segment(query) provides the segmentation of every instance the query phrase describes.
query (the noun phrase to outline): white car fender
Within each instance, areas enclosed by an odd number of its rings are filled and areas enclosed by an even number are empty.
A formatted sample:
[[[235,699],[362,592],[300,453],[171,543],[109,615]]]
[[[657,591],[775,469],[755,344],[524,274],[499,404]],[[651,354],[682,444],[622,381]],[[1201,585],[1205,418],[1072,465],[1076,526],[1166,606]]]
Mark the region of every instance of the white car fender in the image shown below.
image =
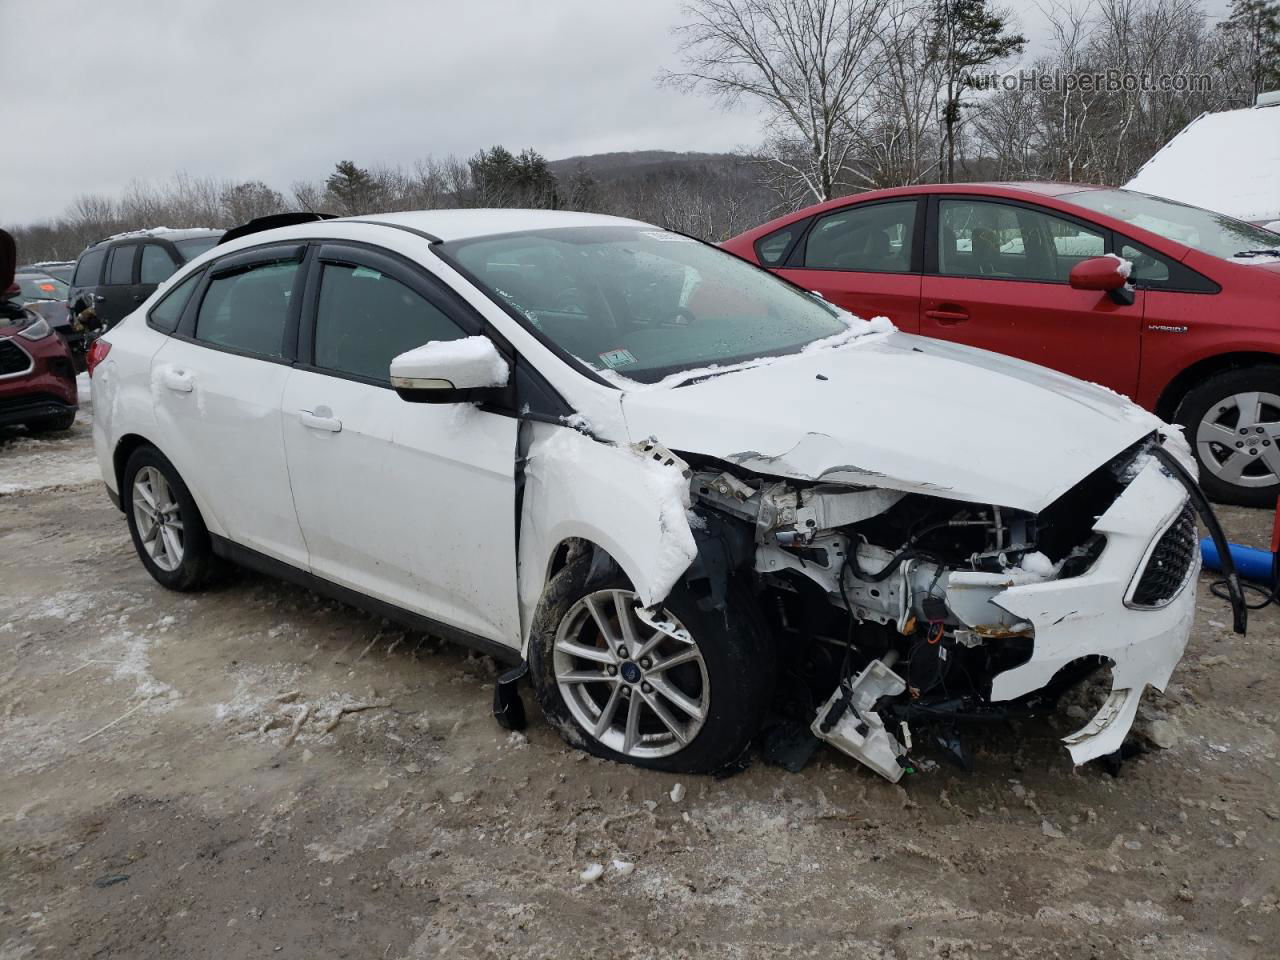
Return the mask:
[[[559,545],[569,538],[588,540],[608,553],[627,576],[646,608],[661,602],[696,557],[696,546],[686,513],[689,503],[687,465],[660,447],[645,444],[617,445],[594,439],[570,427],[538,422],[527,422],[531,435],[524,466],[524,487],[520,523],[518,579],[522,626],[526,644],[532,619],[548,578],[549,568]]]

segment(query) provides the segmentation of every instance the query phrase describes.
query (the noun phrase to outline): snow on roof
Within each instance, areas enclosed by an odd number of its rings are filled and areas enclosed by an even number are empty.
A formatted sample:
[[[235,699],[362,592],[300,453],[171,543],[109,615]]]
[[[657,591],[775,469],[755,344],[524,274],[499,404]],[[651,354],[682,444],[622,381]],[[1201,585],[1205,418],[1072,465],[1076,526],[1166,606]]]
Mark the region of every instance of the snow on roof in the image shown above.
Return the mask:
[[[652,226],[638,221],[603,215],[565,211],[521,209],[450,209],[378,214],[348,218],[356,221],[397,224],[425,232],[446,241],[515,232],[562,227],[578,227],[631,225]]]
[[[1159,150],[1124,187],[1216,211],[1247,221],[1266,221],[1280,218],[1280,106],[1258,106],[1238,110],[1202,114]]]
[[[221,228],[203,227],[179,228],[172,228],[165,226],[138,229],[123,232],[109,236],[97,242],[104,242],[135,237],[168,235],[173,234],[181,234],[189,236],[201,234],[222,233]]]

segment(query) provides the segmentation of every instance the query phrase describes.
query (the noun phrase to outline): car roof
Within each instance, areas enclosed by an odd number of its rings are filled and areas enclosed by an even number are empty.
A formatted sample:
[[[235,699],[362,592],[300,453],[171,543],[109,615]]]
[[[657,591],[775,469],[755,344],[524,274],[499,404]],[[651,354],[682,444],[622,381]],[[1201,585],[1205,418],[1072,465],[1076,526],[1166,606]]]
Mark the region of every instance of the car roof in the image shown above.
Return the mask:
[[[200,237],[220,236],[226,231],[216,228],[181,228],[155,227],[123,232],[99,240],[90,245],[90,248],[109,243],[121,241],[133,241],[149,238],[173,242]]]
[[[443,241],[463,240],[477,237],[564,227],[621,226],[653,226],[634,220],[604,215],[578,212],[509,208],[496,209],[471,208],[432,210],[378,214],[345,218],[324,222],[331,223],[352,222],[371,223],[413,230]]]

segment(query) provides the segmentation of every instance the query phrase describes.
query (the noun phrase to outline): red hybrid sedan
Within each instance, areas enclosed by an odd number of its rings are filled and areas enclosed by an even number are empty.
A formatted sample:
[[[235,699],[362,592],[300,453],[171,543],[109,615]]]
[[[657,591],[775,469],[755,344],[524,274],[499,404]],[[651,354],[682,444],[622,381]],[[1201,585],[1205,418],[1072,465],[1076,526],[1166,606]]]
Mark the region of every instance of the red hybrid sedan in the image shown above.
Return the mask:
[[[1280,484],[1280,235],[1213,212],[1130,191],[1061,183],[924,185],[876,191],[822,203],[772,221],[723,243],[730,250],[861,316],[885,315],[905,331],[988,349],[1054,368],[1125,394],[1163,418],[1184,425],[1201,467],[1201,484],[1221,502],[1266,506],[1276,504]]]

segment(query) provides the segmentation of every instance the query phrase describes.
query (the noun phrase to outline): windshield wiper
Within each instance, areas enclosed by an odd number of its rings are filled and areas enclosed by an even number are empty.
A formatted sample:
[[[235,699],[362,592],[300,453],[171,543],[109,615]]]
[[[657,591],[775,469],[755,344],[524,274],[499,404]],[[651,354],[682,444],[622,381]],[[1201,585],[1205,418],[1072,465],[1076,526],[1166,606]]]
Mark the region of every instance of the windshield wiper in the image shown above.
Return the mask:
[[[1248,258],[1260,256],[1280,256],[1280,248],[1273,248],[1267,249],[1261,249],[1245,250],[1234,253],[1233,256],[1237,258]]]

